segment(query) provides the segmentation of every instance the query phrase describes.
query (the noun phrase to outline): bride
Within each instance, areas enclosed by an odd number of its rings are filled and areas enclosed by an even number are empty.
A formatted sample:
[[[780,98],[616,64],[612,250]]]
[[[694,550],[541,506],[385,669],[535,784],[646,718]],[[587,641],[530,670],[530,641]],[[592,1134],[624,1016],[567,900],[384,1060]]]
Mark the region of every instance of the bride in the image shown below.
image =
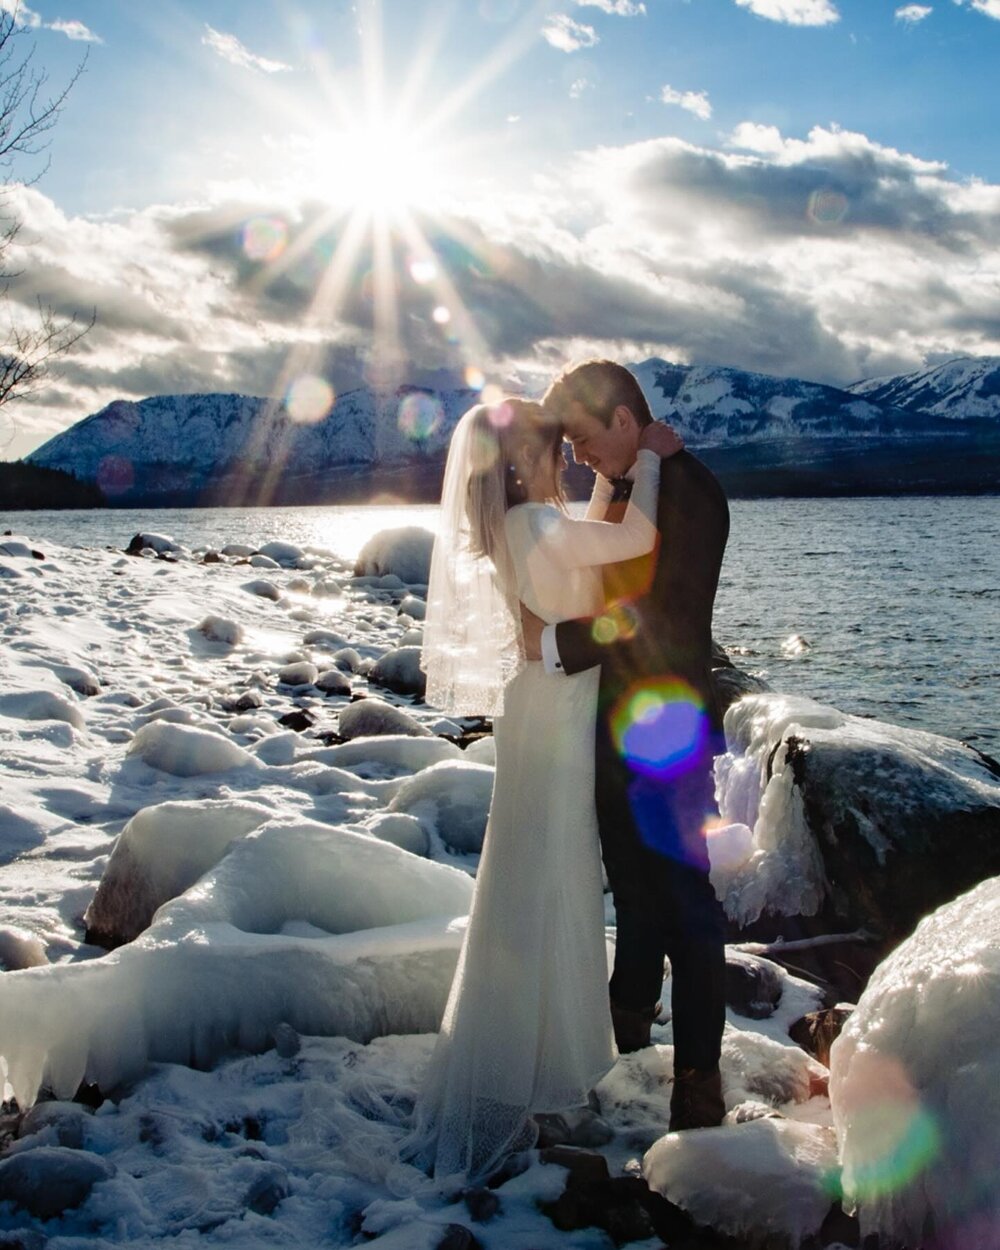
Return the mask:
[[[436,1177],[484,1178],[508,1152],[533,1146],[537,1131],[531,1115],[585,1105],[589,1092],[613,1064],[615,1056],[608,998],[601,863],[594,804],[594,733],[599,669],[572,676],[547,676],[541,663],[524,661],[520,644],[518,600],[546,621],[593,615],[602,610],[601,566],[653,551],[660,457],[682,446],[670,428],[656,422],[642,437],[631,500],[620,525],[603,521],[612,485],[599,476],[584,520],[572,520],[563,507],[560,486],[562,428],[536,403],[511,398],[495,406],[477,405],[463,416],[452,437],[443,489],[441,527],[432,560],[422,662],[428,677],[426,701],[448,713],[493,715],[497,769],[492,802],[469,921],[438,1040],[416,1110],[415,1159]]]

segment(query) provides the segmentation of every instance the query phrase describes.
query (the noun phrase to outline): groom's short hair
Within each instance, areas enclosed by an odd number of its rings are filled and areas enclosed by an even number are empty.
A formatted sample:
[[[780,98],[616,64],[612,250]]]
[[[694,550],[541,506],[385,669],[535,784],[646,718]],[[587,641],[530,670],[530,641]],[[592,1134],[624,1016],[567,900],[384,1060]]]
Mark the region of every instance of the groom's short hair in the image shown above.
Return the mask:
[[[641,427],[654,421],[648,403],[637,380],[629,370],[616,362],[605,359],[591,359],[565,367],[550,385],[542,400],[543,407],[562,423],[572,402],[579,402],[590,415],[609,427],[615,409],[620,405],[628,407]]]

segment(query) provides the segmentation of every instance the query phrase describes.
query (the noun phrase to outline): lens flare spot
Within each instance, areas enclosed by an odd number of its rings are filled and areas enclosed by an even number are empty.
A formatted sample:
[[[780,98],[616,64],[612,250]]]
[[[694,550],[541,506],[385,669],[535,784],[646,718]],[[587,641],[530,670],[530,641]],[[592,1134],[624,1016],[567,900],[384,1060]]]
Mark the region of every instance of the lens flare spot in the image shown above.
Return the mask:
[[[261,263],[271,262],[278,258],[286,248],[288,240],[288,226],[282,219],[277,217],[255,217],[245,223],[242,234],[242,245],[244,253],[249,259]]]
[[[286,392],[285,407],[291,420],[297,424],[314,424],[324,419],[332,408],[336,398],[334,390],[327,381],[314,375],[303,375],[293,381]]]
[[[431,315],[434,322],[439,325],[447,325],[451,320],[452,315],[449,309],[443,305],[438,305],[433,310]]]
[[[494,383],[489,383],[482,389],[481,398],[483,403],[491,406],[495,406],[501,403],[503,398],[503,391],[501,387]]]
[[[846,217],[848,209],[848,201],[846,196],[841,192],[831,188],[824,188],[815,191],[810,195],[807,210],[808,217],[815,223],[823,226],[839,224]]]
[[[695,757],[701,756],[710,730],[701,698],[688,684],[678,679],[654,680],[631,687],[616,703],[611,714],[612,733],[618,751],[634,772],[661,779],[685,772]]]
[[[466,384],[470,389],[481,392],[485,385],[485,375],[482,370],[477,367],[469,364],[464,371],[464,376]]]
[[[501,402],[490,407],[488,418],[493,427],[499,430],[508,427],[514,419],[514,410],[511,404],[506,402]]]
[[[397,419],[398,426],[402,433],[413,442],[419,444],[428,441],[440,427],[444,416],[442,405],[436,397],[424,392],[414,392],[405,396],[399,404]]]
[[[591,630],[593,639],[599,644],[606,645],[614,642],[618,637],[618,630],[617,625],[613,617],[608,614],[595,618]]]
[[[410,261],[409,270],[412,280],[419,285],[425,285],[433,281],[437,276],[438,270],[434,261],[428,258],[416,258]]]
[[[134,485],[135,477],[133,461],[126,457],[112,454],[102,458],[97,467],[96,480],[101,491],[107,496],[117,496],[127,491]]]

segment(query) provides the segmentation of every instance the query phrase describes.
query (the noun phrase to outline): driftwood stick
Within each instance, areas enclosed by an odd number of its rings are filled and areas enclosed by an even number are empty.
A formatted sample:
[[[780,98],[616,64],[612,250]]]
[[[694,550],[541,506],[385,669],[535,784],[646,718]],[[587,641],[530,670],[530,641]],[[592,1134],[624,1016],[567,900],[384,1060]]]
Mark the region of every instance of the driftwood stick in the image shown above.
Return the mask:
[[[863,928],[852,933],[818,935],[814,937],[786,941],[780,938],[770,943],[752,942],[733,944],[732,949],[746,953],[765,956],[770,955],[781,956],[788,952],[852,942],[868,943],[876,940],[876,936]]]

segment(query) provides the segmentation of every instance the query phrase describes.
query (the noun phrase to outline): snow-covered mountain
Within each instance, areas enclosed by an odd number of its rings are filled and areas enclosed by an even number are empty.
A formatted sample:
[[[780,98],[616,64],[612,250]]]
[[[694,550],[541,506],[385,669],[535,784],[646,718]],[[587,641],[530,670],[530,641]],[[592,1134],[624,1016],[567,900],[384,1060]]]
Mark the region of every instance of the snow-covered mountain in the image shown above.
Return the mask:
[[[972,418],[1000,418],[1000,357],[964,357],[902,375],[860,381],[847,388],[850,392],[872,402],[952,419],[965,420]]]
[[[476,392],[466,389],[431,391],[405,387],[393,393],[362,388],[342,394],[322,420],[309,423],[294,420],[286,407],[265,399],[233,394],[157,396],[137,402],[116,401],[56,436],[27,458],[34,464],[61,468],[84,480],[97,481],[110,497],[120,500],[171,498],[191,502],[205,498],[243,502],[302,502],[324,496],[324,480],[342,485],[351,477],[411,472],[429,464],[438,470],[456,420],[475,400]]]
[[[328,414],[314,423],[295,422],[286,407],[260,398],[227,394],[160,396],[136,402],[116,401],[52,439],[28,458],[34,464],[65,470],[86,481],[96,481],[114,503],[335,503],[385,493],[406,499],[436,499],[448,441],[457,418],[478,398],[475,390],[404,387],[393,393],[361,388],[341,394]],[[947,490],[995,490],[1000,488],[1000,359],[962,359],[905,376],[858,383],[848,389],[720,367],[676,365],[656,358],[631,367],[657,416],[671,421],[734,494],[822,493]]]

